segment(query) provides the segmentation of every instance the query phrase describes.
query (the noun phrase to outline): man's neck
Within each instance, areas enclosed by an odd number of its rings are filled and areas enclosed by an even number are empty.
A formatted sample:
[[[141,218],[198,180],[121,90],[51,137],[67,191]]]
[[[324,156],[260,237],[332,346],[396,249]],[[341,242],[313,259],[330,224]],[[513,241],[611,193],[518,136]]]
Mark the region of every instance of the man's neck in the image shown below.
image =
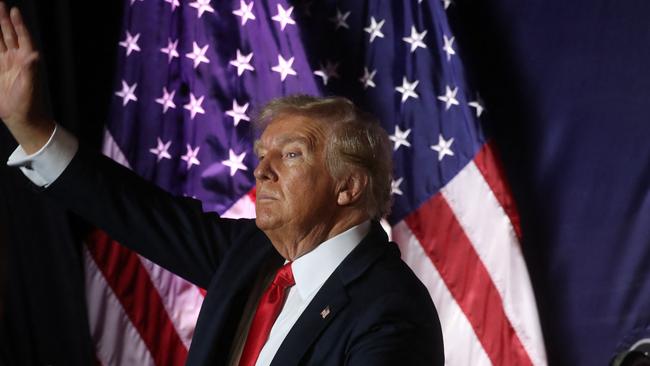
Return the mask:
[[[361,224],[368,219],[367,215],[359,213],[354,215],[348,215],[345,217],[328,224],[325,220],[318,224],[313,226],[309,231],[302,233],[294,232],[296,233],[276,232],[270,231],[265,233],[269,238],[278,252],[287,260],[292,261],[309,252],[325,241],[338,235],[357,225]]]

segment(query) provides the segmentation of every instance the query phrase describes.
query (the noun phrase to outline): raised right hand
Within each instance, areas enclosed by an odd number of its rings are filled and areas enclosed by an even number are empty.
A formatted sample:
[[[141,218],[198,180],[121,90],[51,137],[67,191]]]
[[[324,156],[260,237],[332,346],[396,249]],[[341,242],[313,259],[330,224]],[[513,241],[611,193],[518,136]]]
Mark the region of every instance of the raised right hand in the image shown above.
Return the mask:
[[[45,104],[37,77],[37,67],[39,56],[33,45],[31,37],[17,8],[13,8],[9,15],[4,3],[0,2],[0,117],[13,135],[28,153],[38,150],[48,139],[54,127],[54,123],[45,112]]]

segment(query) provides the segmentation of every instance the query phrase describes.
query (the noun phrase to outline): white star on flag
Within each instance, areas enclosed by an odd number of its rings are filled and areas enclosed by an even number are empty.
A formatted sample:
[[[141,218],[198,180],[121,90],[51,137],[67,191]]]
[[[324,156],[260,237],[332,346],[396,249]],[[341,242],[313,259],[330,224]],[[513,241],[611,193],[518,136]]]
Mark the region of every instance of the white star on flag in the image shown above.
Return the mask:
[[[450,138],[449,140],[445,140],[441,133],[439,136],[439,140],[437,145],[433,145],[432,144],[431,149],[438,152],[438,160],[441,161],[446,155],[453,156],[454,156],[454,154],[450,147],[453,144],[454,138]]]
[[[163,95],[162,97],[155,100],[155,102],[161,104],[163,107],[163,114],[165,114],[169,108],[175,109],[176,107],[175,102],[174,104],[173,99],[175,94],[175,90],[173,90],[170,94],[167,90],[166,87],[163,87]]]
[[[368,27],[364,28],[364,31],[370,34],[370,43],[372,43],[376,37],[383,38],[384,38],[384,34],[381,32],[381,28],[384,24],[386,20],[382,20],[379,22],[377,22],[374,17],[371,17],[371,23]]]
[[[411,35],[408,37],[404,37],[403,39],[405,42],[410,44],[411,46],[410,52],[412,53],[419,47],[423,48],[427,48],[426,44],[423,41],[423,40],[427,33],[427,30],[422,31],[424,32],[418,33],[417,31],[415,27],[416,26],[411,26]]]
[[[398,125],[396,125],[394,134],[390,135],[389,138],[391,140],[395,143],[394,146],[394,151],[397,151],[400,146],[412,147],[411,146],[407,139],[412,129],[408,129],[404,131],[402,131]]]
[[[391,194],[402,195],[403,195],[403,193],[400,188],[401,183],[403,182],[403,178],[401,177],[396,180],[392,180],[391,185]]]
[[[445,95],[436,97],[439,100],[445,102],[446,107],[445,105],[446,111],[450,109],[452,105],[459,105],[459,103],[456,97],[458,91],[458,87],[456,87],[452,90],[449,86],[446,86],[446,91]]]
[[[329,78],[339,78],[339,74],[338,76],[337,70],[339,63],[335,63],[331,62],[329,60],[326,62],[326,66],[320,65],[321,66],[319,70],[315,71],[314,72],[315,75],[320,76],[323,80],[323,85],[327,85]]]
[[[200,162],[197,157],[201,146],[197,146],[194,150],[191,146],[192,145],[187,144],[186,146],[187,150],[186,154],[182,156],[181,157],[182,160],[186,161],[187,165],[187,170],[189,170],[192,166],[193,165],[200,165]]]
[[[447,56],[448,62],[451,58],[451,56],[456,54],[455,50],[453,48],[453,44],[455,37],[448,38],[446,35],[443,35],[443,40],[444,44],[443,49]]]
[[[171,38],[168,38],[168,43],[167,47],[163,48],[160,49],[161,52],[167,54],[168,56],[168,64],[172,61],[174,57],[179,57],[179,53],[177,51],[178,40],[174,41],[171,40]]]
[[[468,105],[476,110],[476,117],[480,117],[481,115],[485,110],[484,104],[482,99],[481,99],[480,95],[477,94],[476,100],[469,102]]]
[[[335,29],[337,30],[340,28],[344,28],[349,29],[349,25],[345,22],[351,13],[350,11],[343,13],[337,8],[336,10],[337,14],[334,18],[330,18],[330,22],[331,21],[335,23]]]
[[[173,13],[175,9],[175,8],[180,6],[179,0],[165,0],[166,3],[170,3],[172,11]]]
[[[410,83],[408,81],[404,76],[402,85],[395,88],[396,91],[402,94],[401,102],[403,103],[410,97],[417,99],[419,98],[417,92],[416,94],[415,89],[419,83],[419,80],[415,80],[414,82]]]
[[[249,169],[242,163],[246,155],[245,151],[240,154],[239,155],[235,154],[233,150],[229,149],[229,160],[223,160],[222,163],[224,165],[230,167],[230,176],[234,176],[237,171],[241,170],[245,171]]]
[[[253,52],[246,55],[242,54],[238,48],[237,50],[237,55],[235,60],[231,60],[230,65],[236,66],[238,76],[241,76],[246,70],[253,71],[256,69],[250,64],[250,62],[253,56]]]
[[[127,105],[129,101],[136,101],[138,100],[134,93],[136,88],[137,88],[137,83],[135,83],[131,86],[128,85],[125,80],[122,80],[122,89],[114,94],[122,98],[123,98],[123,106]]]
[[[210,46],[206,44],[204,47],[199,47],[197,43],[193,41],[193,52],[186,54],[186,57],[190,59],[194,60],[194,69],[196,69],[202,62],[205,63],[209,64],[211,62],[210,61],[205,55],[209,47]]]
[[[205,110],[202,107],[202,103],[204,99],[204,96],[201,96],[201,97],[197,99],[191,92],[190,95],[190,103],[186,104],[183,109],[189,110],[191,114],[191,119],[193,120],[196,114],[205,114]]]
[[[232,13],[240,17],[241,17],[241,25],[244,26],[248,20],[255,20],[256,18],[254,14],[253,15],[252,10],[254,3],[252,0],[248,5],[244,0],[240,0],[240,9],[233,11]]]
[[[288,23],[289,24],[296,25],[295,21],[291,18],[291,14],[294,8],[290,7],[286,10],[283,8],[281,4],[277,4],[278,14],[272,17],[272,20],[276,21],[280,23],[281,28],[282,32]]]
[[[171,159],[171,155],[167,152],[172,142],[171,140],[165,143],[164,144],[160,137],[158,137],[157,140],[157,144],[156,148],[151,148],[149,151],[155,155],[157,156],[157,162],[160,162],[163,158],[167,159]]]
[[[189,4],[192,7],[197,9],[198,13],[197,18],[200,18],[203,14],[203,13],[207,11],[207,12],[214,13],[214,9],[210,6],[210,0],[196,0],[196,1]]]
[[[141,50],[137,43],[140,36],[140,34],[139,33],[134,36],[133,37],[127,29],[126,34],[126,39],[123,41],[119,42],[119,45],[127,49],[126,50],[127,57],[134,51],[141,51]]]
[[[247,108],[249,107],[249,103],[247,103],[241,106],[239,105],[238,104],[236,100],[233,100],[233,106],[231,110],[227,111],[226,110],[226,114],[234,119],[234,124],[236,127],[241,120],[250,121],[250,119],[246,114]]]
[[[297,75],[296,71],[291,67],[294,61],[294,57],[289,58],[291,59],[286,60],[280,55],[278,55],[278,65],[272,67],[272,71],[276,72],[281,74],[281,81],[284,81],[287,75],[292,75],[296,76]]]
[[[371,72],[369,72],[368,68],[364,66],[364,74],[359,80],[363,85],[365,90],[368,87],[372,87],[374,88],[376,86],[373,80],[374,77],[377,71],[376,69]]]

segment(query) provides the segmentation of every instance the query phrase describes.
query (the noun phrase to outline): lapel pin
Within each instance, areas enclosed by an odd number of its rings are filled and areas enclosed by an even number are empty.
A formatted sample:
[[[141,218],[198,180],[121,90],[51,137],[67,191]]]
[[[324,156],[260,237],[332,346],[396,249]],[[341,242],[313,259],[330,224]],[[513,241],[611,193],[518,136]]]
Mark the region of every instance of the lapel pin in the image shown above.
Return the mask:
[[[330,314],[330,308],[331,307],[327,306],[320,312],[321,317],[324,319]]]

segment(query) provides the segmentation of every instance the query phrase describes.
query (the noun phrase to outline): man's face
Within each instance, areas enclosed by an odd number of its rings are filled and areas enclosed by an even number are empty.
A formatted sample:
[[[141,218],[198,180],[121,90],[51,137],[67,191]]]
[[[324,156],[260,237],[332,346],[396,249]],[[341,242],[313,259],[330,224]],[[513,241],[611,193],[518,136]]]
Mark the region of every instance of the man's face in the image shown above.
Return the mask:
[[[321,224],[330,221],[337,209],[335,183],[325,165],[325,144],[330,132],[320,124],[304,117],[285,114],[277,117],[269,124],[254,147],[260,161],[254,173],[257,186],[256,197],[256,225],[267,233],[286,240],[299,239]]]

